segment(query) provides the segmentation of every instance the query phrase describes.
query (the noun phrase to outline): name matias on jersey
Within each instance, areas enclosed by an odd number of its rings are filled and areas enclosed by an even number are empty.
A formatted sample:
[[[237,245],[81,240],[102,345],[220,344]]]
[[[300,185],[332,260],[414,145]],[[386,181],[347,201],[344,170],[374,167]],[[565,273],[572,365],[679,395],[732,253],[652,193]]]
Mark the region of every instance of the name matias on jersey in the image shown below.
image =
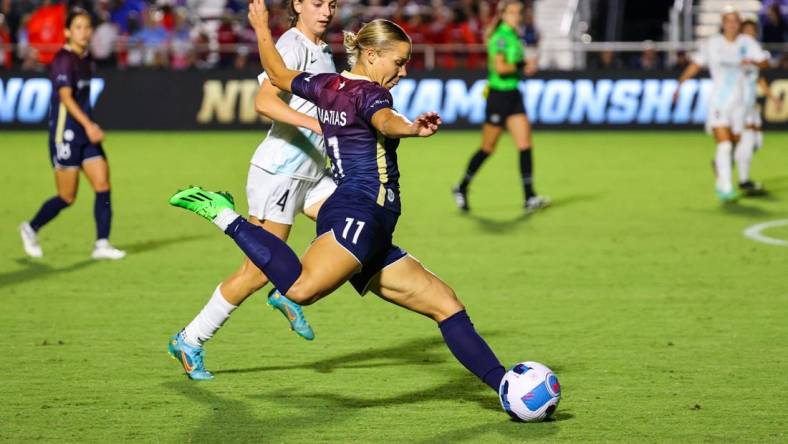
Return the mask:
[[[345,126],[347,122],[347,113],[334,110],[326,110],[319,107],[318,106],[317,111],[318,117],[321,123],[337,126]]]

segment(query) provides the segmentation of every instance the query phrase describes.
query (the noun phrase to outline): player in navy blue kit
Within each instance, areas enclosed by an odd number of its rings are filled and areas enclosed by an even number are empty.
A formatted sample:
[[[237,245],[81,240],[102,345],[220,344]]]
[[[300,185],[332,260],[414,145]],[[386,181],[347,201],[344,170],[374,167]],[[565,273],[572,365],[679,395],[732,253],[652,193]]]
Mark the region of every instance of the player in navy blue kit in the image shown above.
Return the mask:
[[[112,213],[110,195],[109,168],[101,143],[104,138],[103,130],[92,120],[92,109],[90,101],[90,86],[93,70],[93,62],[87,51],[93,29],[89,13],[83,9],[75,8],[68,13],[65,24],[67,43],[54,57],[51,67],[52,92],[49,115],[49,153],[55,176],[57,195],[46,201],[31,221],[21,224],[20,231],[25,251],[30,257],[42,257],[43,253],[38,240],[37,232],[63,210],[74,202],[78,187],[80,169],[84,172],[96,194],[94,213],[97,230],[97,240],[92,255],[93,259],[122,259],[126,253],[115,248],[108,242]]]
[[[374,20],[363,27],[356,36],[346,32],[345,44],[351,57],[352,71],[339,74],[311,74],[287,69],[273,44],[268,23],[268,13],[263,0],[254,0],[250,5],[249,19],[257,34],[263,66],[275,86],[315,103],[338,188],[323,205],[317,219],[317,237],[300,261],[284,242],[242,218],[234,210],[231,196],[225,193],[213,193],[195,187],[176,193],[170,203],[190,210],[212,221],[230,236],[256,265],[260,267],[282,293],[299,304],[311,304],[330,293],[347,280],[362,294],[370,291],[388,301],[429,317],[437,322],[447,345],[458,360],[482,381],[497,391],[505,370],[493,352],[475,330],[463,306],[452,289],[403,250],[392,243],[393,233],[401,211],[396,151],[399,137],[431,137],[442,123],[437,113],[424,113],[411,122],[393,110],[390,90],[406,73],[405,66],[410,58],[411,44],[409,37],[398,25],[385,20]]]

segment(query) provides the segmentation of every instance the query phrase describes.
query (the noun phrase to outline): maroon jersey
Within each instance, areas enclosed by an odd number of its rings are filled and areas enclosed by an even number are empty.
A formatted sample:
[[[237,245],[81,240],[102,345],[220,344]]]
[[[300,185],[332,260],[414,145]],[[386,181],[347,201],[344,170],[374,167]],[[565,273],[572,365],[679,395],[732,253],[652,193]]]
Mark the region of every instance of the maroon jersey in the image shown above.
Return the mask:
[[[64,48],[57,52],[51,65],[51,74],[52,90],[49,115],[49,122],[50,136],[55,137],[61,135],[65,129],[71,130],[76,137],[85,137],[84,128],[70,116],[61,102],[58,90],[63,87],[70,87],[75,100],[82,110],[91,118],[92,110],[90,100],[90,85],[93,72],[93,62],[90,56],[86,53],[81,57],[68,49]]]
[[[379,110],[393,107],[393,100],[389,90],[361,76],[343,72],[342,74],[330,73],[319,74],[303,73],[294,79],[291,86],[293,93],[317,105],[317,113],[323,133],[326,151],[331,160],[333,176],[339,188],[355,189],[372,199],[379,205],[398,213],[401,211],[399,192],[399,174],[396,151],[400,139],[386,139],[372,125],[371,118]]]

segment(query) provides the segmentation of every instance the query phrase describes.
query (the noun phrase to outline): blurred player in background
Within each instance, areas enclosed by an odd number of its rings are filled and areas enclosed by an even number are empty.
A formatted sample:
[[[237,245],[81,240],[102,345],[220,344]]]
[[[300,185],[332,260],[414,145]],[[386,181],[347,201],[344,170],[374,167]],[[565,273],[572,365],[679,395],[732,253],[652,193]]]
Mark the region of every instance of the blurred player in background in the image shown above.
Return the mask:
[[[472,180],[486,159],[494,153],[499,139],[505,126],[513,138],[519,150],[520,171],[524,193],[524,209],[529,213],[548,206],[550,202],[547,198],[536,195],[533,184],[533,169],[531,127],[524,108],[523,97],[519,89],[522,74],[531,75],[536,71],[535,59],[526,62],[523,44],[517,32],[523,22],[523,3],[518,0],[504,0],[498,3],[496,15],[487,35],[488,57],[488,92],[486,108],[486,120],[482,128],[482,145],[471,158],[461,182],[452,189],[458,209],[469,212],[468,192]]]
[[[261,87],[256,100],[256,110],[273,120],[273,124],[267,136],[258,147],[252,158],[247,181],[247,194],[250,222],[261,227],[286,242],[297,214],[302,213],[315,221],[321,205],[337,186],[325,172],[327,161],[315,105],[300,97],[284,92],[272,85],[264,72],[258,77]],[[217,286],[208,302],[196,317],[180,332],[171,338],[168,348],[171,355],[180,361],[188,376],[196,380],[213,379],[212,374],[205,369],[203,344],[214,335],[239,305],[268,282],[267,278],[247,257],[240,269]],[[322,37],[336,12],[336,0],[290,0],[289,4],[292,17],[291,28],[280,37],[276,46],[288,68],[315,73],[335,72],[332,53]],[[285,315],[296,333],[308,340],[313,339],[314,334],[304,317],[300,306],[274,292],[269,298],[269,303]]]
[[[765,93],[768,100],[779,100],[772,96],[767,81],[760,74],[759,66],[752,64],[744,68],[745,81],[744,102],[745,113],[744,128],[734,154],[738,170],[740,190],[746,195],[760,195],[766,192],[762,184],[751,180],[749,173],[754,153],[763,146],[762,120],[757,102],[757,92],[760,87]],[[754,40],[758,38],[758,24],[752,20],[744,20],[741,26],[741,33],[751,36]],[[765,58],[769,60],[769,54],[765,53]]]
[[[711,36],[701,45],[700,49],[693,57],[693,61],[680,76],[678,87],[674,96],[674,102],[677,100],[681,84],[685,81],[697,75],[702,67],[708,67],[713,82],[706,124],[706,130],[712,134],[717,145],[714,165],[716,176],[716,194],[723,203],[732,202],[738,199],[732,183],[733,146],[738,142],[744,128],[745,113],[748,109],[745,96],[746,86],[745,70],[754,67],[765,68],[769,63],[759,43],[749,35],[740,34],[741,20],[738,13],[730,8],[722,16],[722,33]]]
[[[69,11],[65,23],[66,44],[54,57],[51,67],[52,90],[49,114],[49,154],[54,171],[57,195],[46,201],[31,220],[20,225],[20,232],[26,254],[36,258],[44,256],[36,234],[41,228],[74,202],[77,193],[80,170],[84,172],[95,192],[94,216],[97,229],[97,238],[92,255],[92,259],[122,259],[126,253],[113,247],[109,242],[109,238],[112,214],[108,163],[102,145],[104,134],[102,130],[93,120],[90,98],[90,85],[93,72],[93,62],[87,50],[93,30],[90,14],[83,9],[76,8]]]
[[[429,137],[437,131],[441,121],[437,113],[423,113],[412,122],[393,110],[393,99],[389,90],[405,75],[412,48],[410,38],[399,26],[390,21],[377,19],[363,26],[357,35],[346,32],[344,42],[351,60],[351,71],[340,74],[314,74],[288,69],[272,44],[265,0],[254,0],[250,5],[249,19],[257,34],[261,61],[274,84],[318,104],[319,116],[338,187],[322,207],[317,220],[317,236],[300,261],[294,252],[278,238],[245,220],[235,212],[229,194],[208,192],[196,187],[178,192],[170,200],[171,204],[191,211],[211,221],[228,235],[266,273],[281,292],[300,303],[313,303],[329,294],[348,280],[361,295],[369,291],[394,304],[431,318],[437,323],[448,348],[465,367],[496,392],[505,371],[499,360],[475,329],[464,307],[452,289],[415,259],[393,243],[393,234],[401,212],[397,148],[402,137]]]

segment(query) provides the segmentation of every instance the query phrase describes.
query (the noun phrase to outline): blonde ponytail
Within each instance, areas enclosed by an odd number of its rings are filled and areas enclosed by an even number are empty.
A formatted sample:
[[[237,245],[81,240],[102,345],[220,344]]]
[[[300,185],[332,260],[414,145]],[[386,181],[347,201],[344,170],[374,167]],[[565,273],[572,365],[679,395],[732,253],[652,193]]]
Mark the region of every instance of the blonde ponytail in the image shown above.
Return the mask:
[[[352,32],[348,31],[343,31],[343,44],[345,48],[348,55],[348,62],[351,67],[354,66],[357,60],[360,53],[361,48],[359,46],[356,34]]]
[[[382,19],[376,19],[362,26],[357,34],[348,31],[344,31],[344,45],[348,55],[348,61],[350,66],[354,66],[357,62],[362,51],[366,49],[374,49],[380,51],[386,50],[392,48],[397,42],[404,42],[411,44],[410,38],[402,28],[393,22]]]

